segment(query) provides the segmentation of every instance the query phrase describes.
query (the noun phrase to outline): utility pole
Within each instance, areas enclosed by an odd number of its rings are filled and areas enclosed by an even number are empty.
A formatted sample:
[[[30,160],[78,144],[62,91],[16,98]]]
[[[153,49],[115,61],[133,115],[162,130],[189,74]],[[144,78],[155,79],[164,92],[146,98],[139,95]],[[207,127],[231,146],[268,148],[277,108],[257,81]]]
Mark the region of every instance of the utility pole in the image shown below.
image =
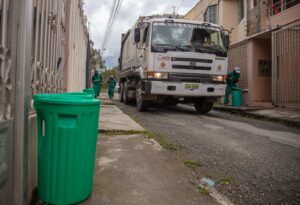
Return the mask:
[[[176,6],[171,6],[173,9],[173,18],[174,18],[176,14],[175,10],[176,12]]]

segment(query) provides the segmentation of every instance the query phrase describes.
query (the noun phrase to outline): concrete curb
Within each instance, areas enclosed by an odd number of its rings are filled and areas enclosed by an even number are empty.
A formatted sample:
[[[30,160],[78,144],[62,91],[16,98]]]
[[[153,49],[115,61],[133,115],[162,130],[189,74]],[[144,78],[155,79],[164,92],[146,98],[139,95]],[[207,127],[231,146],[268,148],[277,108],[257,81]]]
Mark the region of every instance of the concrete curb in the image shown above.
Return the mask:
[[[290,126],[300,128],[300,122],[298,121],[293,120],[289,119],[273,117],[272,116],[264,115],[253,113],[253,111],[262,110],[261,108],[242,108],[244,109],[239,108],[227,107],[220,106],[216,106],[212,108],[214,109],[213,110],[219,111],[228,112],[232,114],[237,114],[246,117],[269,121],[274,122],[281,123]]]

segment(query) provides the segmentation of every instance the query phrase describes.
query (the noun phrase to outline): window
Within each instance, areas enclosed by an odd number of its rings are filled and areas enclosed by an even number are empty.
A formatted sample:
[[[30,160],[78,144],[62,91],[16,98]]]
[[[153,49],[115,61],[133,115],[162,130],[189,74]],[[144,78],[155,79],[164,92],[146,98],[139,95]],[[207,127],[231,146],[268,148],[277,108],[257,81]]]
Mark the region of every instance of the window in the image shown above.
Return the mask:
[[[244,17],[244,0],[238,0],[238,22],[240,22]]]
[[[212,23],[215,23],[216,25],[217,21],[217,5],[211,5],[210,7],[209,5],[204,15],[204,21]]]
[[[154,22],[152,32],[152,52],[160,52],[168,50],[178,51],[182,52],[185,51],[189,52],[195,49],[199,52],[204,52],[216,54],[218,56],[227,56],[227,49],[224,45],[222,37],[221,29],[201,24],[179,23],[174,23]]]
[[[146,44],[144,43],[148,44],[148,30],[149,26],[147,26],[144,31],[143,40],[143,44]]]
[[[270,10],[271,10],[270,15],[274,15],[279,13],[299,3],[300,3],[300,0],[284,0],[286,1],[280,0],[273,0],[272,3]]]

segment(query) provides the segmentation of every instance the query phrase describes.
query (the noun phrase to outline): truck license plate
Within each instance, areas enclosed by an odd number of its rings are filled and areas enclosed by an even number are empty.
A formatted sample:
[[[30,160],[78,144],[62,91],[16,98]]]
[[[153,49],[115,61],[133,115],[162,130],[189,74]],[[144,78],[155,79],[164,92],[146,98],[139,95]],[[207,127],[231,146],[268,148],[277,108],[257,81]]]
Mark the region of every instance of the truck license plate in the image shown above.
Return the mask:
[[[192,90],[200,89],[199,88],[199,84],[185,84],[185,89]]]

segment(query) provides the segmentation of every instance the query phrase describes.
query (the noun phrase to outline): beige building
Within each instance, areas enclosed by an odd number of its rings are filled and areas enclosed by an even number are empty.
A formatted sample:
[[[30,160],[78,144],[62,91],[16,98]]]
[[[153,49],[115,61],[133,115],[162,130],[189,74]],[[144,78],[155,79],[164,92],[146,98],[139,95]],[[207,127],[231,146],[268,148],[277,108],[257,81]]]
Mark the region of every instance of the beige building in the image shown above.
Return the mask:
[[[231,69],[236,66],[241,67],[241,77],[239,86],[245,90],[244,97],[244,104],[253,106],[258,105],[274,105],[296,107],[300,107],[300,80],[299,82],[300,68],[299,56],[300,48],[300,1],[294,0],[270,0],[264,1],[252,0],[248,1],[244,0],[201,0],[186,14],[185,18],[211,22],[216,23],[222,26],[230,32],[229,67]]]

